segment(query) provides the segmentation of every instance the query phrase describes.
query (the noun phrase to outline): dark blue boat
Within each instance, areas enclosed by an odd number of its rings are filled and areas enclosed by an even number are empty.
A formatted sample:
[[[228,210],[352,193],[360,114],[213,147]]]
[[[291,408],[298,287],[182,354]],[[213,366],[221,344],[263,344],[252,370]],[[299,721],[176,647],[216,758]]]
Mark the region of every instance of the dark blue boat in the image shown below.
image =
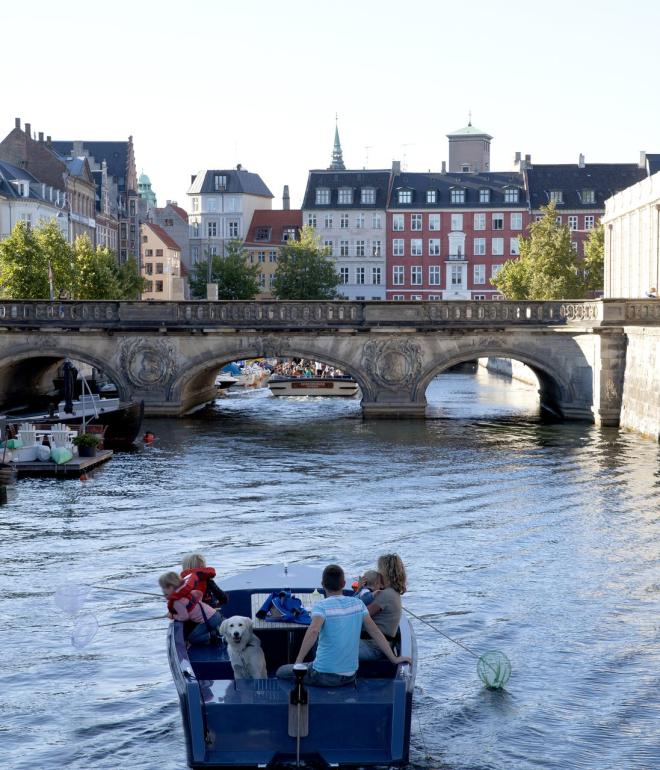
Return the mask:
[[[293,684],[274,677],[279,665],[294,661],[306,628],[285,624],[254,628],[266,656],[269,678],[235,680],[226,647],[221,645],[194,646],[186,650],[181,622],[173,622],[168,632],[169,662],[179,695],[189,766],[195,768],[271,768],[297,766],[312,768],[387,767],[406,765],[408,761],[413,691],[416,667],[416,646],[413,630],[404,616],[400,624],[398,645],[401,655],[410,656],[414,663],[395,666],[387,661],[362,663],[355,684],[338,688],[306,687],[308,706],[306,735],[298,740],[296,732],[291,731],[290,709],[300,708],[290,704]],[[306,565],[260,567],[221,583],[229,593],[229,604],[222,610],[226,618],[235,615],[253,617],[255,608],[265,594],[287,588],[302,598],[320,588],[322,567]]]

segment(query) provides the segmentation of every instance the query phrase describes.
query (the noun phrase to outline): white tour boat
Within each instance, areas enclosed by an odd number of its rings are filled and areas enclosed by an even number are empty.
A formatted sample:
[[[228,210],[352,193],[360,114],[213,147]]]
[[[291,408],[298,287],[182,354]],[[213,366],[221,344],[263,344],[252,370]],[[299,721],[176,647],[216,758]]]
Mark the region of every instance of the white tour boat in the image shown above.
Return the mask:
[[[305,396],[326,397],[330,396],[337,397],[356,397],[359,388],[356,381],[350,377],[330,377],[326,378],[308,377],[287,377],[275,375],[268,381],[268,386],[274,396]]]

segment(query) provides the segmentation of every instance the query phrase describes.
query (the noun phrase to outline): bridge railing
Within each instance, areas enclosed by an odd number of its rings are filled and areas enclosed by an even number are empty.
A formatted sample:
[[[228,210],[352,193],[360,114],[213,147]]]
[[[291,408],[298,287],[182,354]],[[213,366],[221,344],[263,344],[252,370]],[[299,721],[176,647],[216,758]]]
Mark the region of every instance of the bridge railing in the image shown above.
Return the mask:
[[[328,301],[248,301],[226,302],[191,301],[185,302],[39,301],[0,300],[0,327],[57,328],[160,329],[218,328],[237,329],[311,329],[395,327],[435,328],[456,327],[532,326],[652,324],[660,322],[660,300],[548,301],[434,301],[430,302]]]

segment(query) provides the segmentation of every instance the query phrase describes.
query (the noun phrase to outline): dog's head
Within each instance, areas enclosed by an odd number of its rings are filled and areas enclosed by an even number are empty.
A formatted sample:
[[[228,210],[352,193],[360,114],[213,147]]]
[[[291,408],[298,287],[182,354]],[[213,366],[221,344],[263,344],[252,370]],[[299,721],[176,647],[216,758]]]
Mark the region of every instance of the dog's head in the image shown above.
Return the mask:
[[[223,621],[219,629],[221,634],[228,643],[237,645],[250,636],[252,632],[253,623],[250,618],[239,616],[234,616]]]

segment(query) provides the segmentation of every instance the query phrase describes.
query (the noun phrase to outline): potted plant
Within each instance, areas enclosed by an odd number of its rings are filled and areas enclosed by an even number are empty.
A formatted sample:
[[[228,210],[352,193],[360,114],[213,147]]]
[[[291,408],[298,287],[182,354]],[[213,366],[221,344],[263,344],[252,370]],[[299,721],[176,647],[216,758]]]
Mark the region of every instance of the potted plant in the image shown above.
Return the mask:
[[[95,434],[85,433],[79,433],[73,440],[73,444],[78,447],[78,451],[79,457],[95,457],[97,449],[101,439]]]

